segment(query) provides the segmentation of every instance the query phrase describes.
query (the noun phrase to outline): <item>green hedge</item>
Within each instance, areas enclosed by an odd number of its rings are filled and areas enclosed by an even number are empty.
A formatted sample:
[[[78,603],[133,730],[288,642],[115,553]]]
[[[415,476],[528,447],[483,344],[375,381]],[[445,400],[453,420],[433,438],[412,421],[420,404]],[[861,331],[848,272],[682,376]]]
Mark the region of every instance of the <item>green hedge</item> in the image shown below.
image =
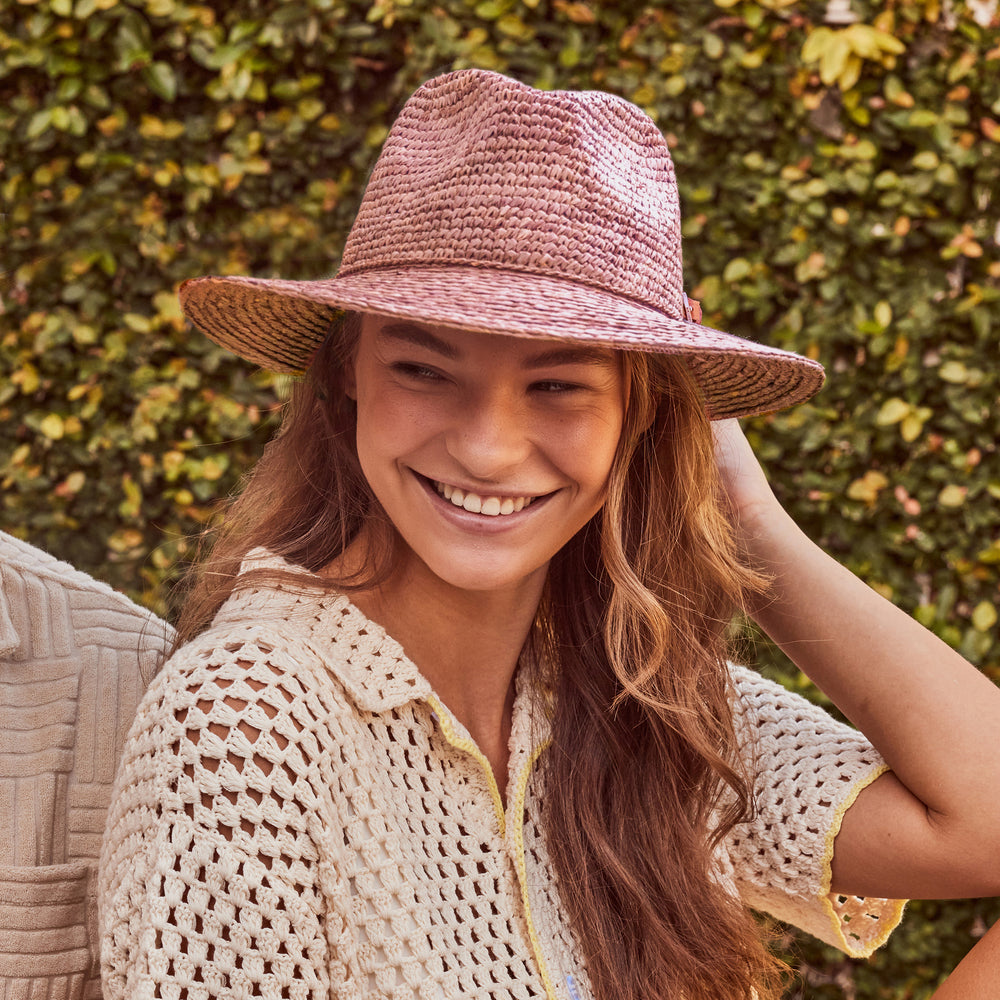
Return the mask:
[[[496,68],[539,86],[598,87],[632,98],[655,118],[674,148],[684,208],[688,281],[712,325],[810,354],[827,365],[830,382],[814,403],[753,423],[749,432],[798,522],[857,572],[1000,680],[1000,503],[998,361],[1000,134],[1000,26],[988,0],[966,5],[939,0],[854,1],[857,24],[825,24],[826,4],[785,0],[678,0],[668,6],[559,0],[274,0],[203,4],[174,0],[35,0],[0,5],[0,461],[2,525],[166,613],[168,586],[191,549],[190,539],[254,460],[271,431],[283,384],[227,356],[181,322],[174,292],[181,279],[208,272],[315,277],[331,274],[369,167],[401,101],[428,75],[466,65]],[[790,997],[924,998],[998,911],[996,902],[917,905],[891,944],[872,963],[849,962],[803,938],[788,945],[808,974]],[[761,669],[808,690],[763,643]]]

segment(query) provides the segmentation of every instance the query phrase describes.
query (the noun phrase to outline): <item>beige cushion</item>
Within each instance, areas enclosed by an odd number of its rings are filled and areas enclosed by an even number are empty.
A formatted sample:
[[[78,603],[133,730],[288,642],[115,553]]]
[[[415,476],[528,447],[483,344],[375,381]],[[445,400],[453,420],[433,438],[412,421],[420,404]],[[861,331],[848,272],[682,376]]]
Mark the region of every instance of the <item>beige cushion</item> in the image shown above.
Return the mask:
[[[174,639],[171,626],[114,590],[26,543],[0,531],[0,997],[43,997],[54,1000],[101,997],[95,894],[97,868],[105,819],[120,753],[141,696]]]

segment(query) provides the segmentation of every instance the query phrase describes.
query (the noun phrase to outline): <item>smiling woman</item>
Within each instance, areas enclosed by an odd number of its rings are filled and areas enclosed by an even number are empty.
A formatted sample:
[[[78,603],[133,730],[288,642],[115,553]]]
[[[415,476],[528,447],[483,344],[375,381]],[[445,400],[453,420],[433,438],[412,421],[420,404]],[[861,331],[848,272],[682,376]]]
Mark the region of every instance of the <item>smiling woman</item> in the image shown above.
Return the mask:
[[[683,289],[676,184],[665,140],[638,109],[606,93],[545,93],[476,69],[428,81],[404,107],[375,168],[336,277],[320,283],[210,276],[182,287],[186,314],[220,344],[275,370],[302,370],[279,433],[230,510],[184,605],[178,647],[147,693],[128,743],[104,848],[100,891],[105,995],[111,998],[541,998],[549,1000],[763,1000],[780,995],[780,964],[768,955],[749,907],[786,919],[855,956],[883,943],[903,910],[895,895],[995,892],[1000,773],[989,747],[1000,723],[1000,695],[972,667],[818,551],[785,516],[733,418],[808,399],[823,381],[816,362],[700,326]],[[749,611],[866,735],[727,660],[727,628],[735,610]]]

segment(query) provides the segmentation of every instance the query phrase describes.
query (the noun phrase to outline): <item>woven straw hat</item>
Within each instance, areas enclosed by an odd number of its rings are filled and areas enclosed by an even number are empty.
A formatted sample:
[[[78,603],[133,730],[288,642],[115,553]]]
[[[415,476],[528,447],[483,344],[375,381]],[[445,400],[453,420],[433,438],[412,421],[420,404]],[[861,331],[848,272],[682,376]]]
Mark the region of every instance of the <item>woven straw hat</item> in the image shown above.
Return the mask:
[[[630,102],[603,92],[542,92],[496,73],[472,69],[433,78],[413,93],[393,126],[371,176],[335,278],[303,281],[208,276],[183,283],[179,296],[187,317],[213,340],[242,357],[273,371],[302,371],[344,309],[368,312],[470,330],[589,343],[623,349],[684,355],[702,389],[708,415],[718,418],[773,411],[809,398],[823,385],[823,368],[812,360],[698,325],[683,289],[679,205],[674,170],[665,140],[651,120]]]

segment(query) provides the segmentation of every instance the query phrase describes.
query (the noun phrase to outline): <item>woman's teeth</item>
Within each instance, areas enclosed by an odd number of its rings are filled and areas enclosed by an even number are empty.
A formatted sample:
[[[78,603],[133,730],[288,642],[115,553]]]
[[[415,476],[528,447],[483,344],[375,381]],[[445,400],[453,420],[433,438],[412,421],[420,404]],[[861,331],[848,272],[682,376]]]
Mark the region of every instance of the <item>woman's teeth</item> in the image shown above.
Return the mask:
[[[482,496],[472,492],[467,492],[448,484],[431,480],[437,492],[456,506],[461,507],[470,512],[491,516],[505,515],[520,511],[531,503],[536,498],[530,496],[512,497]]]

